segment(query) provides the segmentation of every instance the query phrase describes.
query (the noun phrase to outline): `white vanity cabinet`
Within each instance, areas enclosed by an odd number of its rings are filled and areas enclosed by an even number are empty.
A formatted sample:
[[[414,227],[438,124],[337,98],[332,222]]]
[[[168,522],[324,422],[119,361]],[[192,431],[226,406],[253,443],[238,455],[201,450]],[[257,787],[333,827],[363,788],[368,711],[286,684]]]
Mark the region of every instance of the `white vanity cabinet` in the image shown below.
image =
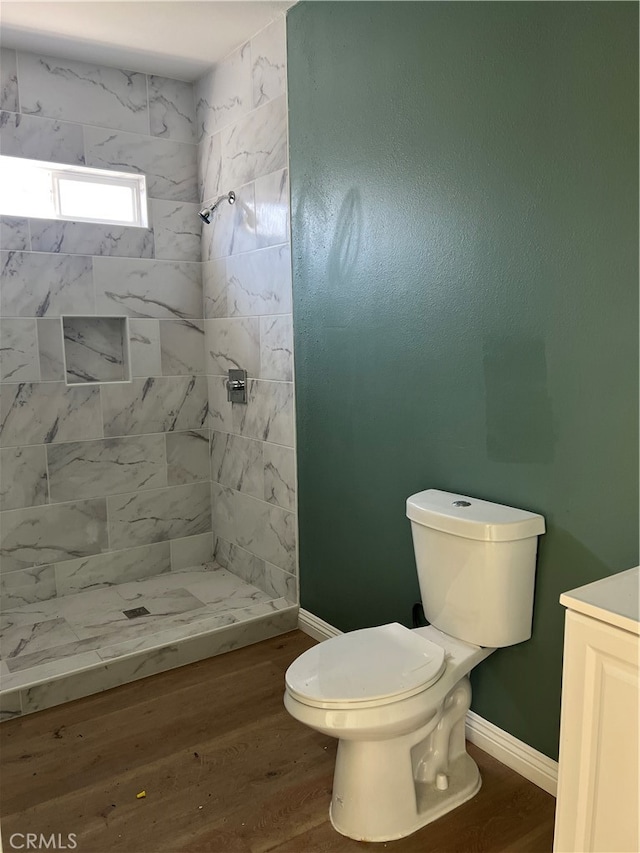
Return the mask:
[[[554,845],[554,853],[638,853],[639,847],[639,688],[638,669],[640,653],[639,604],[638,584],[640,569],[636,567],[561,595],[560,601],[566,608],[558,787]]]

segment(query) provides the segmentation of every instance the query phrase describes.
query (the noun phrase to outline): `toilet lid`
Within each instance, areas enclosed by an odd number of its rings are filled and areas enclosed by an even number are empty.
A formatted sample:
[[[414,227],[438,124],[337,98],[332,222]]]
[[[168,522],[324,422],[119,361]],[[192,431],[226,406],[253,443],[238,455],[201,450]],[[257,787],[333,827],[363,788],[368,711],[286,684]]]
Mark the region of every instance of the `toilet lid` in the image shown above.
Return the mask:
[[[319,707],[331,707],[357,704],[375,701],[380,704],[408,697],[424,690],[439,679],[445,667],[445,650],[396,622],[387,625],[354,631],[322,642],[305,652],[288,668],[285,678],[287,688],[292,697],[303,703]]]

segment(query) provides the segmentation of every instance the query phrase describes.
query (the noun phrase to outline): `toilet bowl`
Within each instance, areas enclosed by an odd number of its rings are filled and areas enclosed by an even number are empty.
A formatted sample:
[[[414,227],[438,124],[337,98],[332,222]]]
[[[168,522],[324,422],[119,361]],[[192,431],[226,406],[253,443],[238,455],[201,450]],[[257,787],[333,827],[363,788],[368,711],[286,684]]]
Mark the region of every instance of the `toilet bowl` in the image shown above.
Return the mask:
[[[288,669],[285,678],[285,707],[294,718],[312,728],[339,740],[329,818],[337,832],[362,841],[385,841],[404,837],[470,799],[480,787],[480,776],[474,761],[466,754],[464,727],[471,696],[468,674],[474,666],[494,651],[453,639],[432,626],[411,630],[394,623],[337,636],[305,652]]]
[[[466,751],[465,718],[471,702],[470,671],[497,648],[523,642],[531,636],[537,538],[545,529],[544,518],[538,514],[438,490],[426,490],[410,497],[407,502],[423,608],[430,625],[411,630],[397,623],[355,631],[328,640],[302,654],[286,671],[284,704],[292,717],[338,740],[330,818],[335,829],[350,838],[367,841],[388,841],[406,836],[472,798],[482,784],[477,767]]]

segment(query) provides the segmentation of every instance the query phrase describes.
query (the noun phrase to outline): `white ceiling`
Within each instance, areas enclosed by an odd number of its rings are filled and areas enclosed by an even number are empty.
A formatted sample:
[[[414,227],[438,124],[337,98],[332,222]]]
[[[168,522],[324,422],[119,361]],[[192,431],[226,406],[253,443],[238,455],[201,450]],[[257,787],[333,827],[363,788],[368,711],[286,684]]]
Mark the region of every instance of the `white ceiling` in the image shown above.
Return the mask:
[[[99,2],[71,2],[16,0],[1,0],[0,5],[0,39],[2,46],[112,66],[191,81],[283,13],[296,0],[200,0],[151,0]]]

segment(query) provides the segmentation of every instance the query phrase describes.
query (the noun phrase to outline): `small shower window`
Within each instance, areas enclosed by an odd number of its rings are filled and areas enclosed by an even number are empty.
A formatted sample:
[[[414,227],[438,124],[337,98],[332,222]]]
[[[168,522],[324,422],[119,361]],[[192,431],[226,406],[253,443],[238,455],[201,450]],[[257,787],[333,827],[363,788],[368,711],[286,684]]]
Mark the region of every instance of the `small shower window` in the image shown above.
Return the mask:
[[[0,184],[2,191],[0,198],[0,214],[15,216],[123,225],[133,227],[148,227],[146,184],[145,176],[141,175],[4,156],[0,156]]]

